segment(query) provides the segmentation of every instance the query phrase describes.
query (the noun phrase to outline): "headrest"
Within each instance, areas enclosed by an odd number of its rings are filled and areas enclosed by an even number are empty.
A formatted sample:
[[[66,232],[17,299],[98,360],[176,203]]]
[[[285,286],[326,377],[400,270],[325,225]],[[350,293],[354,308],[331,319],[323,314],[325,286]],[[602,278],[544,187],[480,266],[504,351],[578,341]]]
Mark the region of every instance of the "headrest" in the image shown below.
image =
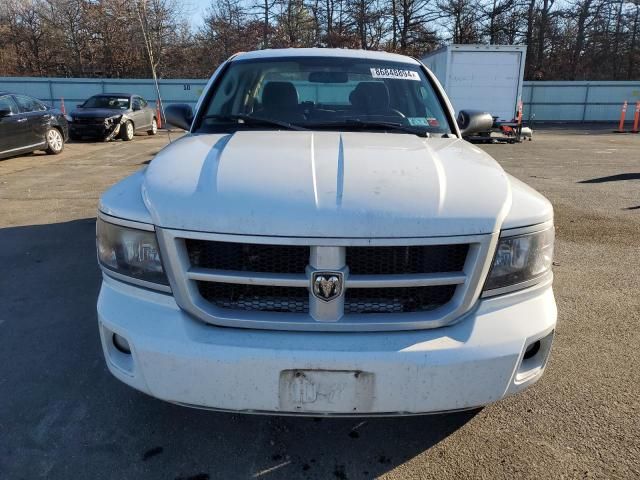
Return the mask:
[[[352,105],[357,109],[370,112],[375,111],[385,111],[389,109],[390,103],[389,93],[386,85],[382,82],[360,82],[351,93],[349,98]]]
[[[265,109],[277,109],[281,108],[290,109],[298,106],[298,93],[294,86],[291,82],[286,82],[274,81],[266,84],[263,91],[262,98],[262,104]]]

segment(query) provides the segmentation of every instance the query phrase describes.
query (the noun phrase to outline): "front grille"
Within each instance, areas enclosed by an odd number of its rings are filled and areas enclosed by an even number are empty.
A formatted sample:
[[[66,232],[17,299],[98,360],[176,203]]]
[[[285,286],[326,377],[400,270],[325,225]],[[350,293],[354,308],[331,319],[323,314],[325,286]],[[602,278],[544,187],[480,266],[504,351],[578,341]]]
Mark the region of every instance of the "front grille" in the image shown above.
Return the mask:
[[[219,308],[247,311],[258,311],[292,313],[307,313],[309,309],[309,294],[307,288],[232,284],[198,281],[198,288],[203,298]]]
[[[309,261],[309,247],[303,246],[248,244],[187,239],[186,244],[191,266],[211,269],[274,273],[304,273],[305,268]]]
[[[232,326],[242,326],[254,311],[251,329],[264,322],[264,328],[281,328],[284,323],[304,323],[293,328],[315,328],[348,331],[354,323],[360,328],[376,330],[380,324],[386,324],[384,328],[392,330],[397,322],[399,329],[408,322],[423,325],[436,324],[454,318],[470,306],[470,270],[479,268],[478,254],[471,256],[472,249],[486,244],[476,240],[470,243],[408,246],[330,246],[288,245],[225,242],[212,235],[210,240],[182,238],[180,242],[165,242],[169,245],[180,245],[185,259],[183,278],[195,288],[187,288],[187,297],[177,299],[206,321]],[[313,293],[309,271],[311,261],[332,265],[328,259],[343,259],[345,263],[335,267],[345,271],[342,298],[325,303]],[[450,283],[443,285],[429,285],[433,279]],[[197,307],[199,302],[209,303],[211,310]],[[311,270],[326,271],[321,265],[314,265]],[[376,314],[377,318],[365,318],[361,316]],[[451,279],[441,273],[452,273]],[[260,312],[277,315],[256,315]],[[403,316],[410,313],[422,315]]]
[[[415,274],[428,273],[453,272],[462,271],[466,260],[469,247],[469,244],[453,244],[449,245],[409,246],[367,247],[346,247],[346,254],[347,262],[351,275]]]
[[[348,289],[345,294],[345,313],[356,314],[399,313],[422,312],[433,310],[449,302],[455,293],[456,285],[443,285],[441,286],[382,288],[356,288]]]
[[[98,118],[77,118],[75,119],[74,119],[73,123],[80,125],[104,125],[104,119]]]

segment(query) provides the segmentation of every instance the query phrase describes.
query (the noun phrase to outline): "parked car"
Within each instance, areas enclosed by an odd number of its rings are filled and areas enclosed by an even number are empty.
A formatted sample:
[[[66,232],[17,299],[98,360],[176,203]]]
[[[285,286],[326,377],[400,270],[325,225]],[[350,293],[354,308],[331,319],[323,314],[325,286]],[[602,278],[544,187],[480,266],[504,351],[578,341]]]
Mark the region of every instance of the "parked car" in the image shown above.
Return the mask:
[[[493,120],[487,113],[463,111],[457,120],[443,90],[430,71],[416,59],[394,54],[338,49],[284,49],[236,54],[220,66],[204,91],[194,115],[188,105],[169,105],[166,121],[189,132],[157,154],[148,167],[117,183],[100,198],[97,226],[97,248],[103,279],[97,306],[99,327],[107,367],[118,379],[150,395],[182,405],[228,411],[316,415],[404,415],[476,408],[523,390],[541,378],[549,356],[556,323],[556,307],[552,289],[553,209],[543,196],[505,172],[491,156],[463,140],[463,135],[489,128]]]
[[[105,140],[110,140],[118,137],[126,141],[132,140],[136,132],[146,131],[150,135],[155,135],[157,131],[157,121],[156,112],[142,96],[126,93],[111,93],[95,95],[89,98],[75,110],[71,112],[70,135],[72,139],[76,140],[86,137]]]
[[[63,151],[65,142],[68,138],[68,123],[62,112],[49,106],[34,98],[25,95],[0,92],[0,158],[32,152],[38,150],[43,150],[50,154],[58,154]]]

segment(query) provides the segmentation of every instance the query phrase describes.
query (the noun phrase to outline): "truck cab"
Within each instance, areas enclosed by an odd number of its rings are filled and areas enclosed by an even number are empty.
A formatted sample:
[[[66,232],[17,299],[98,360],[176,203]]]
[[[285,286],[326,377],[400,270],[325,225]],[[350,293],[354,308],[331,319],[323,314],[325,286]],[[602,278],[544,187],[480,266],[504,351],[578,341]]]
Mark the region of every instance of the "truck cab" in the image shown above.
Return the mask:
[[[338,49],[285,49],[244,53],[233,56],[215,71],[193,112],[188,105],[170,105],[166,112],[167,121],[189,132],[163,149],[145,169],[117,183],[101,197],[97,223],[97,250],[104,277],[98,301],[98,323],[107,366],[118,379],[157,398],[186,406],[236,412],[313,415],[398,415],[431,413],[481,407],[530,386],[540,378],[547,363],[556,322],[551,269],[554,238],[552,206],[543,196],[505,172],[488,154],[463,140],[462,134],[490,127],[491,117],[478,112],[461,112],[458,122],[438,81],[420,61],[396,54]]]

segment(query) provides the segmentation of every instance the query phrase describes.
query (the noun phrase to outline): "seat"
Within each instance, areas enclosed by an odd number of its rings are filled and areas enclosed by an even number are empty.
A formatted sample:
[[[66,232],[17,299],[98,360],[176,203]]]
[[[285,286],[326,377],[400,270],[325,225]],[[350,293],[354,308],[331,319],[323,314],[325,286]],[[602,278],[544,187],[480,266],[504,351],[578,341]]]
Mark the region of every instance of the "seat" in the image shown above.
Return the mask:
[[[298,95],[296,88],[291,82],[273,81],[265,85],[262,96],[262,111],[261,116],[282,121],[293,122],[305,119],[300,111]]]
[[[356,112],[371,115],[395,115],[390,106],[390,98],[388,90],[385,84],[381,82],[360,82],[350,94],[349,99],[351,104]]]

